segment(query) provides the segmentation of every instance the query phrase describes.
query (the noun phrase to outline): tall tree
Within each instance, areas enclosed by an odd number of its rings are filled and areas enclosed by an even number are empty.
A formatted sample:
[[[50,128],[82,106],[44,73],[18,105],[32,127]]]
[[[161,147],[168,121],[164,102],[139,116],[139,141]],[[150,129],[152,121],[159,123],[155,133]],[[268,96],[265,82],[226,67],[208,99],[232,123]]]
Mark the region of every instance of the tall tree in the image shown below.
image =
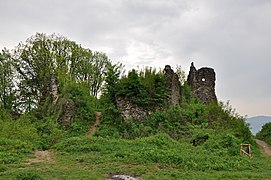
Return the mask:
[[[63,85],[65,82],[71,80],[76,77],[76,73],[78,64],[81,58],[84,51],[82,47],[74,42],[69,40],[62,36],[54,34],[49,36],[45,34],[36,33],[38,34],[32,36],[27,40],[25,44],[21,43],[19,45],[15,50],[14,55],[14,59],[16,63],[16,67],[19,75],[20,82],[18,86],[20,87],[21,99],[22,103],[25,107],[24,108],[28,110],[43,102],[50,92],[50,81],[53,74],[56,77],[59,83],[59,86]]]
[[[57,81],[58,90],[61,94],[61,89],[67,82],[71,81],[83,83],[87,84],[89,88],[90,94],[97,97],[102,87],[105,77],[106,68],[109,61],[105,53],[97,52],[92,53],[92,50],[86,49],[62,36],[54,34],[49,35],[37,33],[36,35],[30,37],[24,44],[20,43],[14,52],[13,58],[16,64],[16,68],[19,74],[18,78],[20,81],[19,85],[21,96],[20,96],[23,107],[21,108],[30,110],[32,108],[43,103],[50,93],[50,86],[53,77],[55,82]]]
[[[14,77],[14,72],[12,63],[11,56],[8,50],[4,48],[0,54],[0,106],[5,109],[8,110],[13,110],[15,104],[15,94]]]
[[[112,102],[115,103],[115,101],[116,95],[118,91],[118,87],[117,87],[121,73],[123,73],[124,65],[120,63],[115,64],[111,64],[113,63],[109,61],[108,65],[107,66],[107,70],[105,80],[105,94],[107,94]]]
[[[108,58],[106,54],[101,52],[94,52],[93,58],[92,61],[92,67],[90,75],[90,77],[88,80],[88,82],[92,95],[97,97],[101,90],[103,84],[105,80],[107,69],[109,62]]]

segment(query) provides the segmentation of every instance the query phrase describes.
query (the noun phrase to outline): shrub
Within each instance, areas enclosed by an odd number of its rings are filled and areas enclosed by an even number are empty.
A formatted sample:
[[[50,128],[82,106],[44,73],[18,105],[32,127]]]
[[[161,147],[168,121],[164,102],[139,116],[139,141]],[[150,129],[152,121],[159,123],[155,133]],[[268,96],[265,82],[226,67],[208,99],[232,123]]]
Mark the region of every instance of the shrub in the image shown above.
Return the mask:
[[[35,146],[37,145],[39,140],[39,136],[37,132],[37,130],[31,119],[34,118],[31,116],[25,115],[16,120],[9,119],[1,120],[0,118],[0,135],[2,138],[6,138],[14,140],[18,140],[26,142]]]
[[[64,138],[65,133],[60,127],[52,118],[48,117],[38,122],[36,122],[36,124],[39,136],[40,136],[39,147],[40,148],[44,150],[48,149],[53,145],[59,141],[63,136]]]

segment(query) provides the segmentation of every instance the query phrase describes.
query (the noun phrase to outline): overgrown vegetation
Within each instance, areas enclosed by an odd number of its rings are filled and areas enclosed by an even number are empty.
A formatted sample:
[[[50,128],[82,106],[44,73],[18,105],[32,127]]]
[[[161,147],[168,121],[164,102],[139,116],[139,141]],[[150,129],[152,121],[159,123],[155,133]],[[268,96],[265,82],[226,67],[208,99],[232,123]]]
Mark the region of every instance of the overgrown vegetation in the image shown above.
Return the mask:
[[[157,72],[151,68],[145,68],[145,69],[138,72],[134,69],[129,72],[127,78],[126,76],[122,77],[117,85],[117,92],[114,94],[117,96],[124,96],[131,99],[133,103],[142,106],[149,106],[162,105],[164,104],[168,94],[167,92],[166,85],[166,80],[164,75],[161,71]]]
[[[263,125],[261,131],[256,134],[256,138],[263,140],[269,144],[271,145],[271,133],[270,135],[271,129],[271,123],[267,123]]]
[[[208,172],[215,173],[215,177],[243,177],[231,172],[241,171],[246,172],[248,177],[259,177],[257,173],[252,175],[247,172],[257,168],[262,169],[261,162],[265,162],[256,147],[255,157],[256,162],[239,154],[239,143],[246,143],[255,144],[248,127],[244,122],[244,118],[235,113],[228,103],[215,103],[203,104],[192,96],[191,89],[184,80],[183,74],[180,68],[177,69],[182,81],[180,105],[170,106],[167,102],[168,96],[167,83],[164,73],[151,68],[129,71],[127,75],[123,74],[124,67],[121,63],[113,64],[103,52],[96,52],[86,49],[62,36],[54,35],[37,34],[28,39],[25,44],[20,43],[16,49],[11,51],[3,50],[1,54],[0,73],[0,162],[6,166],[0,165],[0,178],[37,179],[67,178],[67,174],[74,178],[79,177],[86,178],[90,172],[95,179],[104,179],[106,174],[121,172],[141,176],[147,179],[159,178],[176,179],[180,175],[188,177],[187,173],[196,172],[193,177],[197,178],[201,175],[207,176]],[[153,111],[144,120],[124,119],[116,105],[116,100],[119,96],[128,99],[137,106],[148,108]],[[47,164],[45,169],[39,168],[39,163],[31,167],[22,164],[34,149],[46,150],[50,149],[54,151],[56,158],[54,164]],[[94,137],[86,137],[89,127],[95,123],[95,113],[98,111],[102,112],[102,122]],[[261,177],[270,177],[270,167],[266,166],[267,170]],[[57,78],[56,87],[52,88],[52,76]],[[220,176],[220,172],[230,171],[233,175]],[[23,170],[17,168],[23,165]],[[261,137],[265,137],[264,132]]]

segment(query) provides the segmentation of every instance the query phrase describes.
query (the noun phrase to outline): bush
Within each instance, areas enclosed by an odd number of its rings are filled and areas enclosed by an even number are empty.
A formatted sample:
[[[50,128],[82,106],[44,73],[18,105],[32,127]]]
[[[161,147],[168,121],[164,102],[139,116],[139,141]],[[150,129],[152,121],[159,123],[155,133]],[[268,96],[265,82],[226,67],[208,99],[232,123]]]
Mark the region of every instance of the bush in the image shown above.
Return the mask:
[[[237,138],[231,133],[230,132],[218,133],[214,131],[208,134],[209,136],[208,140],[204,143],[203,147],[207,150],[213,152],[217,154],[226,154],[231,156],[235,156],[239,155],[240,146],[239,146],[242,142],[241,140]]]
[[[64,138],[65,133],[61,128],[52,118],[48,117],[36,123],[37,128],[39,136],[40,136],[39,147],[40,148],[44,150],[45,150],[49,149],[52,145],[56,144],[63,136]]]
[[[31,116],[25,115],[16,120],[9,119],[1,120],[0,118],[0,137],[5,138],[7,138],[13,140],[18,140],[26,142],[29,144],[32,144],[33,147],[37,145],[40,138],[37,132],[37,129],[34,124],[33,124],[31,119],[34,118]]]
[[[74,114],[73,118],[76,119],[83,121],[94,122],[95,118],[95,114],[97,101],[94,96],[90,96],[90,93],[88,88],[85,84],[75,83],[76,82],[72,83],[66,84],[64,88],[62,93],[64,99],[70,99],[74,102],[75,106]]]

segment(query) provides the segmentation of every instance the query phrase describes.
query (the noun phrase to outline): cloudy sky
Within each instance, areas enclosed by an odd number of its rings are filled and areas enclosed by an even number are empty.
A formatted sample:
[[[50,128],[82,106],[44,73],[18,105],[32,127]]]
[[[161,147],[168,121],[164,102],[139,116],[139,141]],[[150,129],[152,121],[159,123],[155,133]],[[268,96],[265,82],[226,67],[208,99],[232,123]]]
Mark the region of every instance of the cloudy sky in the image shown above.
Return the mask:
[[[106,52],[111,60],[115,62],[119,61],[125,64],[128,69],[146,66],[163,67],[167,64],[172,66],[181,65],[187,74],[192,60],[197,68],[204,67],[213,67],[217,73],[216,92],[219,99],[225,102],[229,100],[231,105],[235,108],[239,114],[251,116],[260,115],[271,115],[271,76],[271,0],[265,0],[75,0],[0,0],[0,49],[6,48],[13,49],[19,42],[23,42],[29,37],[37,32],[41,32],[49,34],[56,33],[63,35],[87,48],[94,50]]]

